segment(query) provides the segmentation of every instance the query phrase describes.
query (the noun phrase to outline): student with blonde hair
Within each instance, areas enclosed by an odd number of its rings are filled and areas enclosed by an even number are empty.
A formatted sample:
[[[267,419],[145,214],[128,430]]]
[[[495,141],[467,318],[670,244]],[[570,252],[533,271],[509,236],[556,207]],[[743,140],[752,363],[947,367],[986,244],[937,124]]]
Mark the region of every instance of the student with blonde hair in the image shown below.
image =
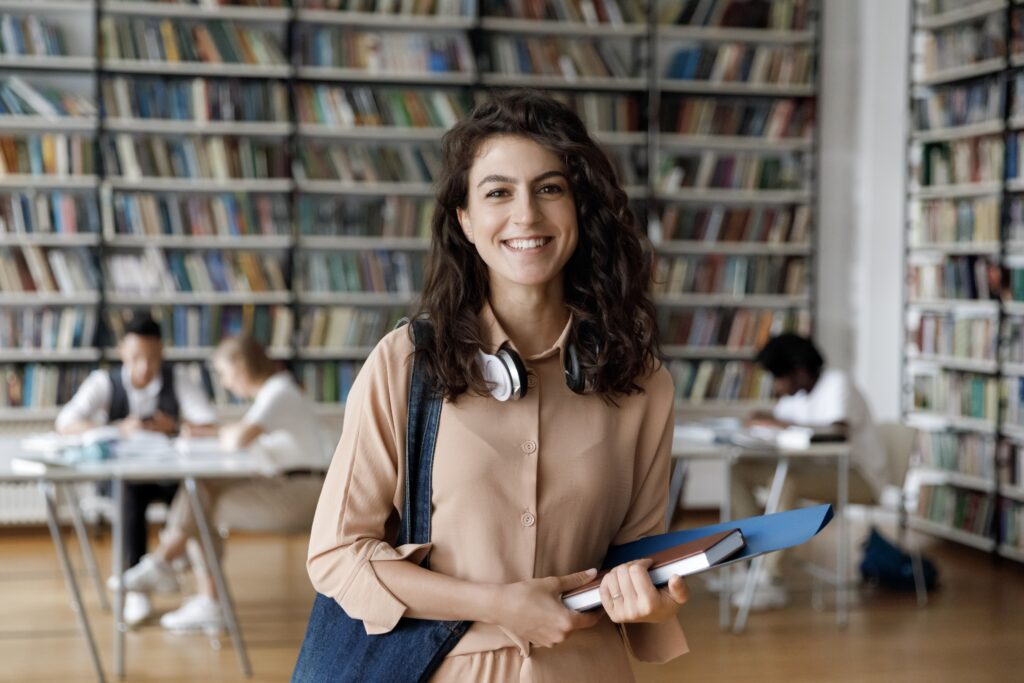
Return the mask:
[[[254,401],[240,421],[222,426],[219,432],[220,443],[228,450],[249,449],[255,457],[265,458],[278,476],[260,479],[204,481],[198,486],[212,527],[243,527],[250,530],[306,530],[312,520],[326,468],[326,454],[315,412],[290,373],[280,370],[276,362],[268,358],[262,346],[247,336],[223,339],[214,353],[211,365],[223,386],[237,396]],[[179,588],[170,561],[185,554],[188,540],[198,535],[195,519],[186,495],[180,491],[172,503],[167,525],[158,548],[125,573],[125,589],[137,591],[171,592]],[[222,628],[224,622],[212,578],[206,571],[197,571],[198,594],[189,599],[177,610],[162,616],[161,624],[172,631],[213,630]],[[214,543],[218,557],[223,551],[220,538],[214,533]],[[193,557],[193,563],[202,569],[201,557]]]

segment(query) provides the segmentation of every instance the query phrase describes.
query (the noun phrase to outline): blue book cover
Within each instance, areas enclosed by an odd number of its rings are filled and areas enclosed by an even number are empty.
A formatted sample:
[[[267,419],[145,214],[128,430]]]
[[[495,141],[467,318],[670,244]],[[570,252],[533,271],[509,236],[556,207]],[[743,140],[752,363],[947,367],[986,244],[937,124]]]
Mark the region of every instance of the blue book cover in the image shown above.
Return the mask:
[[[721,523],[693,529],[687,529],[648,537],[610,548],[602,569],[611,568],[627,562],[646,557],[663,550],[725,530],[741,529],[746,546],[727,561],[715,566],[722,566],[798,545],[810,540],[830,522],[833,516],[832,504],[824,504],[815,506]]]

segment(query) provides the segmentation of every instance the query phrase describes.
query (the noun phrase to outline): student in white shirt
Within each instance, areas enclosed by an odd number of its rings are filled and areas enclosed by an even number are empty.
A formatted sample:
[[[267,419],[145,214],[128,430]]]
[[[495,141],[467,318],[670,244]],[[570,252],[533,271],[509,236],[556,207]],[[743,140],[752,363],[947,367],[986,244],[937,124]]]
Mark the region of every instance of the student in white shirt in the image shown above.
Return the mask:
[[[850,494],[855,499],[877,499],[885,483],[887,457],[864,397],[843,371],[825,368],[824,359],[811,340],[794,334],[783,334],[770,340],[758,354],[755,360],[773,375],[773,394],[779,398],[770,416],[759,416],[754,422],[781,426],[798,425],[814,427],[832,427],[844,431],[850,446]],[[834,502],[837,498],[835,465],[791,462],[780,502],[780,510],[791,508],[798,498]],[[775,463],[740,462],[732,469],[732,511],[739,518],[762,513],[754,498],[754,488],[770,484]],[[763,608],[785,604],[786,596],[780,580],[780,561],[782,553],[772,553],[766,557],[763,581],[755,596],[754,608]]]
[[[290,374],[279,370],[276,363],[268,358],[261,346],[248,337],[224,339],[213,355],[213,367],[224,387],[239,397],[254,400],[240,422],[223,426],[220,431],[221,444],[229,450],[247,449],[256,457],[263,458],[279,476],[260,479],[212,481],[201,482],[199,488],[213,529],[223,526],[240,526],[250,530],[259,529],[309,531],[328,462],[328,457],[313,406],[304,396]],[[177,581],[169,562],[185,554],[188,540],[199,535],[185,492],[179,492],[172,505],[167,525],[158,548],[125,574],[125,583],[128,590],[169,592],[177,589]],[[162,616],[161,624],[173,631],[223,628],[223,619],[212,578],[206,571],[197,571],[198,594],[186,601],[180,609]],[[205,565],[200,554],[191,553],[195,568],[201,570]],[[215,533],[213,538],[218,556],[223,552],[219,536]]]
[[[56,418],[55,431],[64,434],[80,433],[104,425],[117,425],[122,432],[153,431],[173,436],[181,429],[212,428],[216,415],[204,391],[187,377],[186,373],[163,362],[163,348],[160,325],[147,315],[138,315],[130,321],[118,346],[121,365],[109,370],[97,370],[91,373]],[[125,530],[125,566],[134,566],[146,552],[147,540],[146,510],[151,503],[160,501],[170,503],[177,488],[177,482],[125,484],[120,513]],[[146,596],[129,594],[125,609],[125,618],[130,624],[142,620],[151,611]]]

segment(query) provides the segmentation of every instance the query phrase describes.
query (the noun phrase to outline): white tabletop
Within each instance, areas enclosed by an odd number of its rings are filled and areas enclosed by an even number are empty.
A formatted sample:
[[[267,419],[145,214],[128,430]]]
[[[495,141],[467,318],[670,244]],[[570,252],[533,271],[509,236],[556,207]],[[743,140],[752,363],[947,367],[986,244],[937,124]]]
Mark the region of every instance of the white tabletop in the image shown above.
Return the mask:
[[[248,451],[225,451],[212,439],[178,439],[162,450],[150,448],[138,453],[130,453],[108,460],[76,464],[72,466],[48,467],[41,473],[20,471],[11,464],[14,457],[29,457],[40,455],[38,451],[28,449],[23,446],[22,437],[0,436],[0,481],[11,482],[44,481],[90,481],[112,479],[135,481],[149,481],[193,477],[199,479],[222,478],[246,478],[272,475],[274,471],[267,462]]]

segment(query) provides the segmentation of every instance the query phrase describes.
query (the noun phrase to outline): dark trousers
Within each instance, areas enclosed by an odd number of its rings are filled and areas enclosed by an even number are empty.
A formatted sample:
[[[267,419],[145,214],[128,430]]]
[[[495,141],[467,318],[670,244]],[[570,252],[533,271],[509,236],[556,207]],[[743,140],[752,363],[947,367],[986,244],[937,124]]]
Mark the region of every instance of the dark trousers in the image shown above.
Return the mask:
[[[136,565],[147,550],[148,537],[146,519],[146,510],[151,503],[164,502],[169,506],[178,488],[178,482],[147,483],[125,483],[120,515],[124,529],[124,567],[128,568]]]

